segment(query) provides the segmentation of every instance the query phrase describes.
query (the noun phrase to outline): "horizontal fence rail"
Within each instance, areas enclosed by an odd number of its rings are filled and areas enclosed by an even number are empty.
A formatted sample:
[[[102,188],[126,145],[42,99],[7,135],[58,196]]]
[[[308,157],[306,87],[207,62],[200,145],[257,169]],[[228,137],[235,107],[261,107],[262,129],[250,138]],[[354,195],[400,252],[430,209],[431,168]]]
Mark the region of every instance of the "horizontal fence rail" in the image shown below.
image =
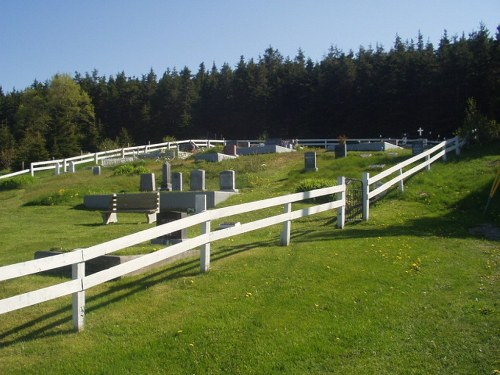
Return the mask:
[[[221,208],[206,211],[206,197],[202,195],[197,196],[197,214],[86,248],[48,257],[0,267],[0,282],[34,274],[66,266],[72,266],[72,280],[25,293],[5,298],[0,300],[0,314],[6,313],[68,295],[73,295],[73,322],[76,330],[82,330],[84,325],[85,303],[85,290],[103,283],[149,266],[190,250],[200,248],[201,271],[208,271],[210,262],[210,244],[215,241],[253,231],[277,224],[284,224],[281,236],[281,244],[286,246],[290,243],[291,222],[296,219],[331,210],[337,209],[337,226],[343,229],[344,223],[346,186],[344,177],[339,177],[339,185],[330,187]],[[87,276],[85,274],[85,262],[103,255],[109,254],[195,225],[201,225],[202,234],[134,259]],[[211,223],[216,220],[274,207],[284,206],[283,213],[215,231],[211,231]],[[291,204],[318,197],[331,197],[331,201],[294,210]]]
[[[193,145],[200,148],[206,147],[208,148],[218,145],[226,145],[227,140],[194,139],[188,140],[175,141],[122,148],[118,149],[85,154],[77,156],[46,161],[32,162],[29,169],[26,169],[12,173],[0,175],[0,179],[13,177],[18,175],[30,173],[33,177],[35,172],[46,170],[58,170],[58,168],[63,172],[74,171],[77,165],[92,162],[97,165],[107,159],[118,158],[135,157],[141,155],[158,153],[173,149],[177,150],[183,145]],[[297,145],[307,147],[322,147],[326,149],[331,148],[339,144],[339,140],[335,138],[330,139],[296,139],[291,141]],[[390,138],[360,138],[358,139],[348,139],[346,143],[350,144],[388,142],[395,144],[411,144],[414,140]],[[250,146],[258,145],[264,142],[263,140],[237,140],[238,143],[244,143]]]
[[[404,180],[416,173],[424,169],[430,170],[431,164],[441,159],[446,160],[447,153],[454,151],[458,156],[465,142],[457,136],[455,138],[442,142],[425,151],[410,158],[394,166],[389,168],[374,176],[370,176],[368,172],[363,173],[362,179],[363,183],[363,220],[369,220],[369,212],[370,200],[385,192],[399,182],[399,187],[400,191],[404,191]],[[382,182],[383,179],[393,175],[398,174],[387,181]],[[372,185],[378,185],[372,190]],[[414,163],[421,161],[418,165]],[[404,170],[410,166],[411,168]]]

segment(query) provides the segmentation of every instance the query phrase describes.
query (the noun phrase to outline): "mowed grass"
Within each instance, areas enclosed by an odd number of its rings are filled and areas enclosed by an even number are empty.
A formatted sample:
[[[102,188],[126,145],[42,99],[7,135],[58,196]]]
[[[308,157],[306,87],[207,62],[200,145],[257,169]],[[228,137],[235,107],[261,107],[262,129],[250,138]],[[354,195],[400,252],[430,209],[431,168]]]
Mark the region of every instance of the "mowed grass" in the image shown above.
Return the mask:
[[[430,172],[423,172],[406,182],[404,195],[395,191],[371,207],[370,221],[347,225],[344,230],[335,229],[335,211],[293,222],[291,246],[279,246],[280,226],[272,227],[212,244],[211,272],[200,274],[198,258],[189,258],[142,275],[114,281],[87,291],[86,329],[79,334],[72,331],[70,296],[4,315],[0,318],[0,374],[124,374],[491,374],[500,369],[499,358],[498,272],[499,242],[470,234],[468,230],[484,223],[500,225],[498,192],[487,213],[483,213],[499,156],[498,147],[467,150],[461,157],[433,165]],[[138,178],[115,177],[108,171],[98,179],[83,171],[71,176],[45,176],[27,189],[1,192],[0,224],[7,235],[1,236],[0,265],[31,259],[35,250],[60,247],[66,250],[87,246],[149,227],[142,216],[122,215],[118,225],[102,226],[99,213],[80,209],[81,198],[69,198],[67,203],[53,206],[24,206],[27,202],[67,189],[109,192],[115,189],[130,191],[138,187]],[[223,204],[228,205],[293,192],[296,185],[306,178],[336,179],[340,175],[357,177],[372,164],[391,163],[399,158],[376,152],[370,159],[353,153],[347,159],[335,160],[332,154],[317,150],[319,172],[303,172],[303,153],[250,157],[219,164],[175,162],[172,170],[206,169],[210,185],[216,186],[219,170],[236,169],[241,193]],[[61,280],[54,276],[33,276],[0,284],[1,297]],[[162,165],[147,164],[158,175]],[[154,246],[143,244],[147,251],[154,251]],[[240,219],[247,221],[258,213]]]

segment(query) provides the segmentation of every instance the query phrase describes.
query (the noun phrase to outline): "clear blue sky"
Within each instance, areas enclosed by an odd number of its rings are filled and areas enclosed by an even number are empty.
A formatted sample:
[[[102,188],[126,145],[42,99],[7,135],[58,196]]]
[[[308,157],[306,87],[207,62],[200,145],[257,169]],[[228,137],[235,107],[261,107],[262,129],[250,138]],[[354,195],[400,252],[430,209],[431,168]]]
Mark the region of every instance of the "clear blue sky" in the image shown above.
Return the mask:
[[[403,40],[415,39],[419,32],[436,47],[446,28],[449,36],[468,34],[478,29],[481,21],[493,37],[500,22],[500,0],[236,0],[0,0],[0,84],[5,92],[25,89],[36,79],[43,82],[51,79],[55,73],[85,73],[97,69],[100,75],[115,75],[123,70],[127,76],[140,77],[151,69],[160,77],[167,68],[179,70],[186,66],[195,74],[202,61],[209,69],[214,62],[219,69],[225,61],[234,67],[241,57],[258,59],[270,45],[284,56],[295,57],[299,48],[314,61],[320,61],[333,44],[345,52],[379,44],[386,50],[391,49],[397,33]]]

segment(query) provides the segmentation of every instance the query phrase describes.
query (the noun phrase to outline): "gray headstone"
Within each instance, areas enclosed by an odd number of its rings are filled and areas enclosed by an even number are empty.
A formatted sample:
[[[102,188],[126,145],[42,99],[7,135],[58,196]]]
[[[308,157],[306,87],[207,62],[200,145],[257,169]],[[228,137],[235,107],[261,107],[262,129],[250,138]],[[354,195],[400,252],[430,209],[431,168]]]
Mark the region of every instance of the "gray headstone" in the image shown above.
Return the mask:
[[[174,172],[172,175],[172,190],[175,191],[182,191],[183,189],[183,176],[181,172]]]
[[[237,154],[237,148],[236,144],[229,144],[231,145],[226,145],[224,148],[224,154],[229,155],[236,156]]]
[[[69,173],[75,173],[76,167],[75,168],[75,163],[72,161],[70,161],[69,164]]]
[[[162,171],[162,179],[161,190],[165,190],[170,191],[172,190],[172,184],[171,167],[170,163],[168,161],[163,164]]]
[[[307,171],[316,171],[318,170],[316,160],[316,152],[306,152],[304,153],[305,169]]]
[[[140,179],[140,191],[154,191],[156,190],[155,181],[155,174],[153,173],[147,173],[145,174],[141,174]]]
[[[56,176],[61,174],[61,165],[62,164],[58,163],[55,165],[55,169],[54,173]]]
[[[94,166],[92,169],[93,175],[96,176],[102,175],[101,174],[101,166]]]
[[[187,238],[187,232],[186,227],[182,229],[171,233],[157,238],[152,240],[151,243],[156,244],[169,244],[181,242]],[[157,226],[181,219],[187,216],[187,213],[183,212],[173,211],[165,211],[157,214],[157,219],[156,224]]]
[[[233,170],[228,170],[220,173],[220,190],[223,191],[232,191],[234,192],[238,190],[236,190],[235,175],[235,171]]]
[[[347,145],[345,144],[340,144],[335,146],[335,157],[338,158],[346,157],[347,155]]]
[[[419,140],[412,143],[412,151],[413,155],[416,155],[424,152],[424,147],[425,145],[424,140]]]
[[[193,170],[191,173],[190,190],[195,191],[205,191],[205,171],[200,169],[196,169],[198,170]]]

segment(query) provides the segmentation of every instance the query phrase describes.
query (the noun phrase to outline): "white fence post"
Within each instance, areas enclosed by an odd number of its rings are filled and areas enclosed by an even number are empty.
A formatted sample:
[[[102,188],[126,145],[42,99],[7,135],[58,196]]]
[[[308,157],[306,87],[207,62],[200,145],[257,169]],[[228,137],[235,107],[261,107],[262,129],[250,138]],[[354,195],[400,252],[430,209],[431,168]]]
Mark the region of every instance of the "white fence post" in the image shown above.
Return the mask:
[[[337,194],[337,200],[341,200],[342,201],[342,205],[337,209],[337,227],[341,229],[343,229],[345,225],[345,216],[346,196],[346,192],[345,177],[343,176],[339,176],[338,179],[338,185],[343,186],[344,190],[342,192],[338,193]]]
[[[401,180],[399,182],[399,188],[400,192],[404,192],[404,180],[402,177]],[[402,167],[399,171],[401,177],[402,173],[403,175],[403,171]]]
[[[428,163],[426,166],[426,170],[429,171],[431,170],[431,163]],[[426,162],[429,162],[430,158],[430,155],[427,155],[426,158]]]
[[[291,220],[290,220],[283,222],[283,227],[281,235],[281,245],[286,246],[290,245],[291,225]],[[292,204],[287,202],[284,206],[284,212],[287,213],[291,213],[292,209]]]
[[[34,168],[33,163],[30,163],[30,173],[33,178],[34,176]]]
[[[363,208],[362,219],[366,221],[369,219],[369,203],[370,205],[369,196],[369,182],[370,176],[369,172],[364,172],[362,176],[362,192]]]
[[[85,262],[78,263],[72,264],[72,279],[78,279],[82,280],[82,290],[72,294],[72,310],[73,324],[75,331],[81,331],[84,329],[85,311],[85,291],[83,287],[83,280],[85,276]]]
[[[210,258],[211,244],[207,243],[202,245],[200,249],[200,268],[201,272],[207,272],[210,267]],[[200,213],[206,211],[207,207],[206,198],[206,194],[200,194],[195,196],[195,209],[196,213]],[[201,225],[202,234],[209,234],[211,230],[211,221],[205,221]]]

